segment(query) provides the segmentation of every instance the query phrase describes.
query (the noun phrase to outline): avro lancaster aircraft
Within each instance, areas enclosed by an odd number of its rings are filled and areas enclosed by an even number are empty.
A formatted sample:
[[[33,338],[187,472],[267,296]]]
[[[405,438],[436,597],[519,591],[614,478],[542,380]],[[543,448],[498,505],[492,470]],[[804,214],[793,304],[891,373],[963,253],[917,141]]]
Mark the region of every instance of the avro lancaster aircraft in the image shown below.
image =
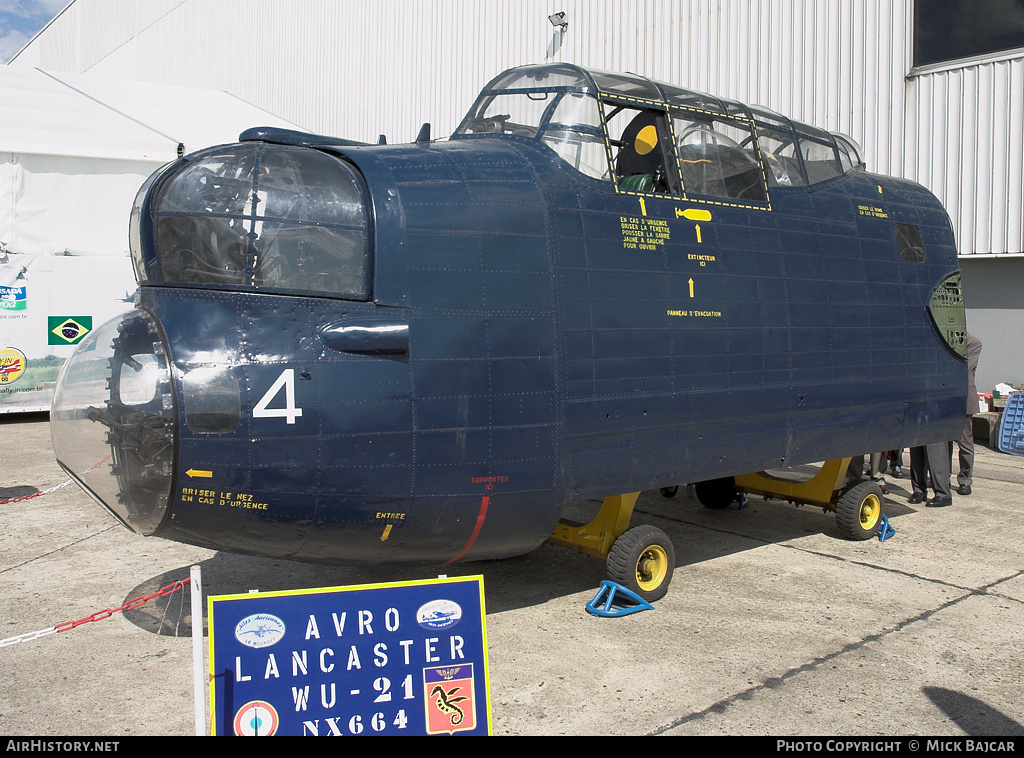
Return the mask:
[[[54,444],[59,463],[124,525],[137,532],[221,550],[339,564],[447,563],[513,556],[534,549],[556,531],[565,505],[595,498],[621,499],[605,549],[610,575],[651,599],[665,593],[675,559],[666,534],[650,525],[627,528],[635,492],[693,482],[706,505],[728,503],[739,474],[957,438],[965,415],[964,316],[950,219],[932,194],[914,182],[867,173],[853,141],[772,112],[636,76],[560,64],[514,68],[490,81],[450,140],[430,141],[427,124],[415,144],[376,145],[270,128],[243,132],[239,142],[185,156],[154,174],[141,189],[130,219],[131,248],[139,286],[133,311],[93,331],[64,368],[51,413]],[[879,492],[857,495],[865,534],[877,524]]]

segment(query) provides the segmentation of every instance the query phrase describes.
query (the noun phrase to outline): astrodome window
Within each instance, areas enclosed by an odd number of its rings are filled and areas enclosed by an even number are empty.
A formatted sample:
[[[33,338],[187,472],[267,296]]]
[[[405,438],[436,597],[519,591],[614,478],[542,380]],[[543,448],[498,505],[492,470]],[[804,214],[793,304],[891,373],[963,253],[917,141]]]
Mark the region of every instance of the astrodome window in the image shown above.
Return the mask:
[[[212,285],[334,295],[351,299],[366,299],[368,238],[366,210],[358,181],[350,168],[334,157],[310,149],[269,145],[255,145],[216,150],[199,158],[168,179],[154,202],[155,239],[164,283]]]

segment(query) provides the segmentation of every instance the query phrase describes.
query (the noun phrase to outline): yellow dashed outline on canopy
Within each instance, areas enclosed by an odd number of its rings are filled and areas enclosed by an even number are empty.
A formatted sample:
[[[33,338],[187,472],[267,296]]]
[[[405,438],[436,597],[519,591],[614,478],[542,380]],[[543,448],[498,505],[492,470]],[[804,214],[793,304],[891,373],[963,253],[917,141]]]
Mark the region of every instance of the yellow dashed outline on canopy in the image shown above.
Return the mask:
[[[684,113],[688,112],[706,114],[722,120],[733,121],[749,126],[759,155],[760,147],[758,143],[756,129],[752,121],[748,119],[716,112],[682,106],[669,106],[664,102],[600,92],[597,98],[602,121],[602,130],[610,169],[616,194],[679,200],[694,203],[723,207],[730,207],[761,211],[771,211],[772,207],[763,165],[760,165],[761,178],[766,198],[765,203],[731,201],[707,199],[702,196],[693,196],[687,193],[684,186],[676,150],[675,135],[671,117],[673,113]],[[614,168],[614,160],[607,125],[605,102],[615,104],[633,104],[669,115],[668,124],[669,132],[672,142],[679,182],[683,189],[683,194],[646,193],[633,190],[624,190],[619,187]]]

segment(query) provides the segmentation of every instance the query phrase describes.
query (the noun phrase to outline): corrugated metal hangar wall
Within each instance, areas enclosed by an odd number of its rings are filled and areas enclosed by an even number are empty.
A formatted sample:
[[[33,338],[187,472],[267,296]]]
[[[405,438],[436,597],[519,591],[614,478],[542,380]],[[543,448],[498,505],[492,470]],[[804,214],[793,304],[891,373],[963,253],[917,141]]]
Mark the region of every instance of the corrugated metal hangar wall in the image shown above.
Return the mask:
[[[949,210],[963,258],[969,310],[990,310],[969,322],[974,332],[989,331],[978,382],[1024,380],[1017,339],[1024,321],[1020,306],[983,293],[1010,278],[1024,282],[1024,260],[984,261],[979,256],[1024,256],[1024,52],[912,71],[912,3],[901,0],[343,0],[76,0],[10,63],[14,65],[223,90],[315,132],[373,141],[383,132],[390,142],[412,141],[423,121],[432,122],[434,137],[450,134],[485,82],[504,69],[526,63],[565,61],[602,69],[628,71],[773,109],[812,124],[851,135],[862,145],[869,170],[909,177],[933,189]],[[994,343],[1006,340],[999,369],[1016,373],[987,375],[998,365]],[[548,15],[565,11],[565,32],[549,23]]]

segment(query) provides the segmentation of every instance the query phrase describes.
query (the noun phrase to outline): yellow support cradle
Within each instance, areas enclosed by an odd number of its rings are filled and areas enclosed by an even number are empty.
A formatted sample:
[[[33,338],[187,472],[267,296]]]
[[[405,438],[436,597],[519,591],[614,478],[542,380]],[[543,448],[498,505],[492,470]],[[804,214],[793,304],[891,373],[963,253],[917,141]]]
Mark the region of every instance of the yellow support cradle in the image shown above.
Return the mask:
[[[547,541],[551,543],[565,547],[593,556],[606,559],[614,541],[628,529],[636,501],[640,492],[606,497],[600,511],[591,522],[585,525],[577,525],[561,520]]]

